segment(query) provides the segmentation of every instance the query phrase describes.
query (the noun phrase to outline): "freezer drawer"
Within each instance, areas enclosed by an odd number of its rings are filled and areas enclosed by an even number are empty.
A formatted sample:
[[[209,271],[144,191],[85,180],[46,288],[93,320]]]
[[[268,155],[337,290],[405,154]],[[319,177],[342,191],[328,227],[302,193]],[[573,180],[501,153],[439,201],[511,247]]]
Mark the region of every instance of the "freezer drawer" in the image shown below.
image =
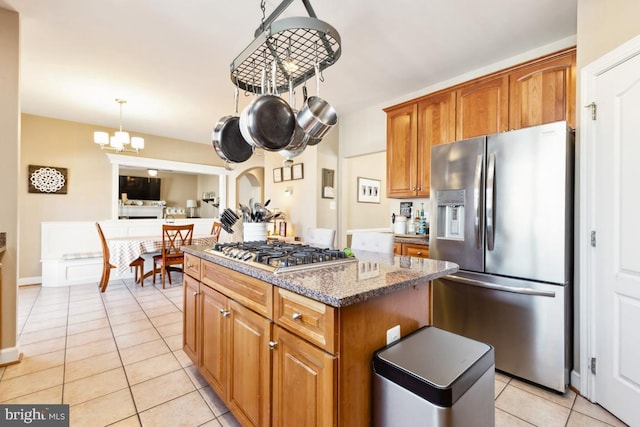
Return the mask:
[[[561,392],[566,391],[569,381],[571,346],[570,287],[498,277],[484,274],[462,272],[434,281],[433,293],[433,322],[435,326],[466,337],[491,344],[495,347],[495,363],[497,369]]]

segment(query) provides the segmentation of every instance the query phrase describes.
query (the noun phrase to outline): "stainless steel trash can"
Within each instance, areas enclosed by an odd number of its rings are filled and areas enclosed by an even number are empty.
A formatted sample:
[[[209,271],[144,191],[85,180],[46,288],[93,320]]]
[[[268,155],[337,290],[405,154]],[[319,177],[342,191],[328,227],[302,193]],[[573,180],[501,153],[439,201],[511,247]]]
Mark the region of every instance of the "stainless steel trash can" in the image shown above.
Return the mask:
[[[495,365],[493,346],[463,337],[429,325],[420,329],[400,340],[375,352],[373,359],[373,419],[375,427],[418,426],[477,427],[494,426],[495,419],[494,396]]]

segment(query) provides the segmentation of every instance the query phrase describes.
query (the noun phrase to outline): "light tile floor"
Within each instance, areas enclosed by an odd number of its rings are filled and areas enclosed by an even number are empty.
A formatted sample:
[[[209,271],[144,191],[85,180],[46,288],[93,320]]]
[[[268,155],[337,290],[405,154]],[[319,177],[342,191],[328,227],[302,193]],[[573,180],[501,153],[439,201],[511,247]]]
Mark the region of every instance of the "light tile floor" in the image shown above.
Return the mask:
[[[203,379],[182,349],[182,306],[183,290],[179,279],[164,290],[149,283],[142,288],[129,281],[111,281],[106,293],[100,293],[96,283],[62,288],[23,287],[19,289],[18,319],[20,348],[24,355],[22,363],[0,369],[0,403],[70,404],[70,426],[235,426],[240,425]],[[498,373],[495,382],[496,426],[588,426],[622,426],[626,425],[605,410],[570,391],[564,395],[559,395]]]

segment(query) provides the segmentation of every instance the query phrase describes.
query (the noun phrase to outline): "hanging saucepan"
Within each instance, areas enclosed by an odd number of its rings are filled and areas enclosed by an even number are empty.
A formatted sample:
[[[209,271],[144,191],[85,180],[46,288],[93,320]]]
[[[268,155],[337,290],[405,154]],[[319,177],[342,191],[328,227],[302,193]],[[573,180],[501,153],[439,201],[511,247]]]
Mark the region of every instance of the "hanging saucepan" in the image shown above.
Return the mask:
[[[294,132],[290,142],[284,149],[279,151],[279,154],[287,158],[292,158],[302,153],[306,147],[308,142],[310,139],[309,135],[304,132],[300,126],[296,122]],[[293,110],[294,114],[298,114],[295,108],[295,101],[293,91],[293,84],[291,79],[289,82],[289,103]]]
[[[297,122],[301,127],[310,137],[316,140],[311,142],[307,145],[315,145],[331,128],[337,124],[338,120],[337,114],[334,108],[326,101],[319,97],[320,73],[317,61],[314,68],[316,80],[316,89],[317,95],[309,97],[300,111],[297,116]]]
[[[306,145],[311,146],[317,145],[322,139],[321,137],[311,137],[309,134],[305,133],[308,136]],[[305,81],[302,89],[303,93],[303,100],[305,105],[306,105],[308,98],[307,92],[306,81]],[[297,122],[297,126],[301,131],[302,129],[298,123]],[[296,117],[299,112],[297,110],[296,112]]]
[[[254,148],[244,139],[240,131],[238,116],[224,116],[215,126],[212,137],[212,144],[218,155],[226,162],[238,163],[243,162],[249,159],[253,153]],[[235,97],[236,112],[237,114],[238,92],[238,87],[236,86],[234,97]]]
[[[286,147],[290,143],[295,130],[296,118],[288,103],[276,94],[272,93],[263,95],[255,99],[243,110],[240,120],[240,125],[242,134],[248,142],[253,144],[257,147],[262,148],[268,151],[278,151]],[[274,60],[272,70],[272,90],[276,92],[276,65]]]

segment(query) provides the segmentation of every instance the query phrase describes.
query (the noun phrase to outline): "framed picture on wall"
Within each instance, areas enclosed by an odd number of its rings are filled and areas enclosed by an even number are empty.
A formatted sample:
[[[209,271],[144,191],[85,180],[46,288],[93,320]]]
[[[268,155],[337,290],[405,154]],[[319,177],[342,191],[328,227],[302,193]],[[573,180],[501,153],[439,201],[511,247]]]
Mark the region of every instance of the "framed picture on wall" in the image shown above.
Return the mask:
[[[280,167],[273,169],[273,183],[282,182],[282,168]]]
[[[68,171],[67,168],[63,168],[48,166],[28,165],[28,192],[31,193],[58,194],[67,194],[68,177],[67,175]]]
[[[322,194],[322,198],[333,199],[334,197],[334,175],[335,171],[330,169],[322,168],[322,182],[321,186]]]
[[[284,166],[282,169],[282,180],[284,181],[288,181],[292,179],[292,172],[291,167]]]
[[[357,202],[364,203],[380,203],[380,180],[372,179],[368,178],[358,177],[357,180]]]
[[[297,164],[293,164],[291,168],[292,168],[292,179],[295,180],[299,179],[303,179],[303,166],[302,162]]]

